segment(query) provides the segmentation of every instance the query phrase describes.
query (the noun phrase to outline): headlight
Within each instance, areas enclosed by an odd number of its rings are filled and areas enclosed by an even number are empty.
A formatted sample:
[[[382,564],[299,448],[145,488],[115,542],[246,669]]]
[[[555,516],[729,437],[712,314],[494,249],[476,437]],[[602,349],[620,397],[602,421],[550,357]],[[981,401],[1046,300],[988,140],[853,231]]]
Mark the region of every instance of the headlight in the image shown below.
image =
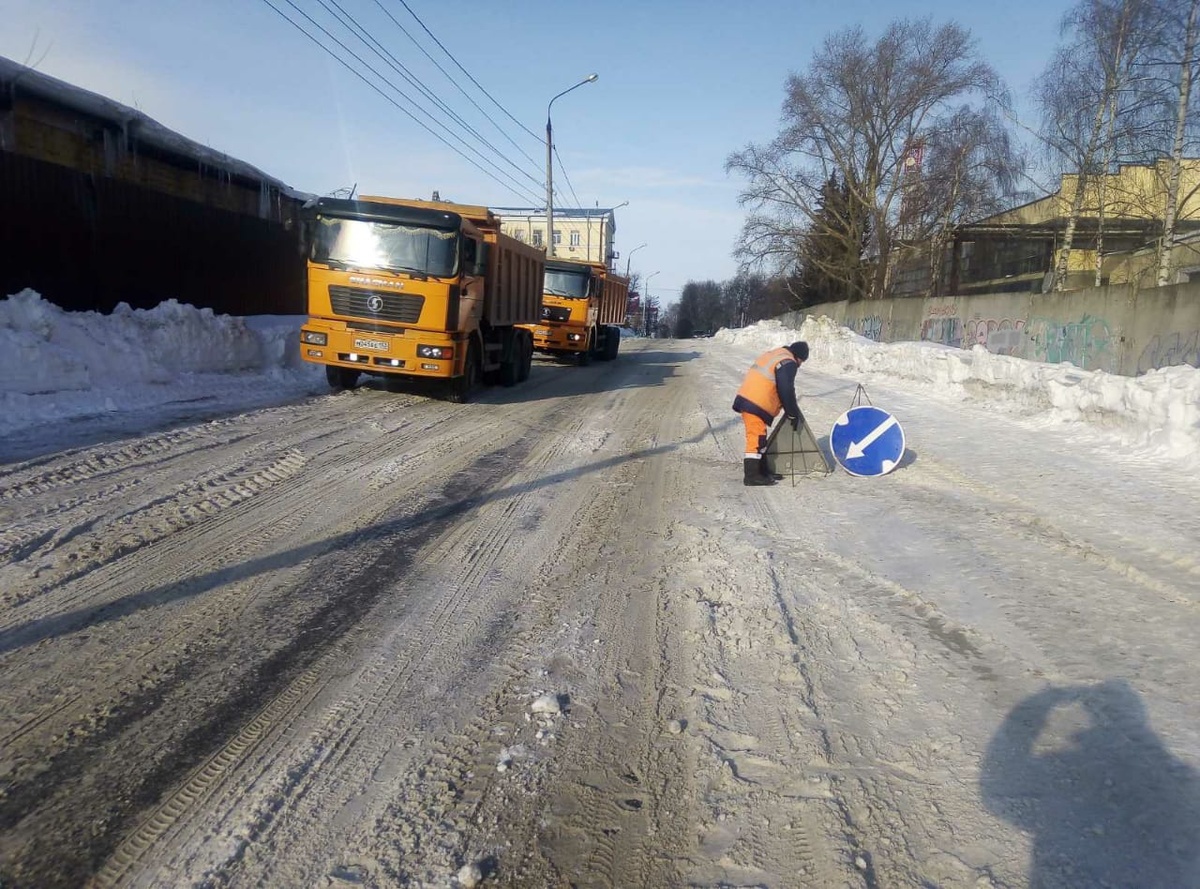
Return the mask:
[[[327,333],[304,330],[301,333],[302,338],[302,342],[309,344],[323,346],[327,345]]]
[[[568,340],[575,342],[581,341],[583,338],[583,334],[573,333],[569,333],[568,336]]]
[[[450,359],[453,354],[453,349],[448,347],[425,345],[417,345],[417,355],[422,358],[445,359]]]

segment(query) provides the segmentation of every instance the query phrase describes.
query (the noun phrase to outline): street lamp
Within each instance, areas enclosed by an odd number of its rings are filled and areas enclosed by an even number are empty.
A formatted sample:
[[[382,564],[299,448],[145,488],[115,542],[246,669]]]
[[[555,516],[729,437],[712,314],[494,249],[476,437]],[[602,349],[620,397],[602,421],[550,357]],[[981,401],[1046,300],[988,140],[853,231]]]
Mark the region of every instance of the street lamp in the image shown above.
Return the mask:
[[[643,314],[643,335],[648,337],[650,333],[649,328],[649,315],[652,305],[649,290],[649,283],[651,279],[660,273],[660,271],[656,271],[647,276],[644,285],[645,292]]]
[[[600,234],[600,239],[599,260],[603,262],[606,267],[611,267],[610,258],[605,251],[604,236],[607,229],[607,216],[602,222],[602,226]],[[627,200],[607,210],[607,215],[612,216],[616,210],[629,205],[629,201]],[[588,226],[589,239],[588,258],[590,261],[590,239],[591,223],[589,219]],[[608,249],[611,249],[611,241]],[[614,218],[614,229],[615,227],[615,216]]]
[[[547,196],[547,257],[554,257],[553,228],[552,161],[552,144],[551,107],[556,99],[585,84],[593,82],[598,79],[598,74],[592,73],[583,80],[554,96],[547,105],[546,142],[546,166],[547,180],[546,184]]]
[[[627,255],[627,264],[625,277],[629,279],[630,271],[630,265],[632,254],[646,246],[647,246],[647,243],[643,243],[632,249]]]

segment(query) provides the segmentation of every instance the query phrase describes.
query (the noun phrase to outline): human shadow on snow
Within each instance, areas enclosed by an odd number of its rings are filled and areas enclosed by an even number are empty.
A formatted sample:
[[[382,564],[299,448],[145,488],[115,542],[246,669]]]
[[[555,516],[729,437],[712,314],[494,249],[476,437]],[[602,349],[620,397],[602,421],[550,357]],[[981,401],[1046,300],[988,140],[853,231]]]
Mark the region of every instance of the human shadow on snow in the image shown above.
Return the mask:
[[[1033,889],[1056,887],[1123,887],[1181,889],[1200,887],[1200,783],[1194,770],[1173,756],[1148,724],[1141,699],[1126,681],[1117,679],[1096,684],[1050,687],[1025,699],[1010,712],[988,746],[981,772],[981,792],[988,809],[1033,835],[1029,885]]]

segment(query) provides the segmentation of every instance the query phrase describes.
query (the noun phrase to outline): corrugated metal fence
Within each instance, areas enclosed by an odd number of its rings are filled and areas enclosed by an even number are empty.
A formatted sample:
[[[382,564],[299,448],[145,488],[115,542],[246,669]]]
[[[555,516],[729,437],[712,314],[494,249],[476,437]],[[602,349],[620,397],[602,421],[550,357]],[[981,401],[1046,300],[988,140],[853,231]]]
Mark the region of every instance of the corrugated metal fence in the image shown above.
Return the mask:
[[[214,208],[113,179],[95,176],[0,150],[0,298],[29,287],[63,309],[109,311],[122,301],[136,308],[150,308],[169,298],[230,315],[300,314],[305,311],[305,270],[299,225],[290,229],[279,223]]]

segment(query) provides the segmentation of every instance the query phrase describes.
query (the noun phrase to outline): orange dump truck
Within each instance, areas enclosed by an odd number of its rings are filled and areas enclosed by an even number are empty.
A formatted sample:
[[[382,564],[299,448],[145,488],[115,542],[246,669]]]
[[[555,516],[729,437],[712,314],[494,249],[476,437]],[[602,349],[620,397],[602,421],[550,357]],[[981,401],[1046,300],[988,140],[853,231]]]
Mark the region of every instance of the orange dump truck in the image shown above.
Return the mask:
[[[421,378],[445,381],[445,392],[451,401],[467,401],[472,390],[482,382],[511,386],[529,377],[534,341],[526,326],[540,317],[545,253],[500,232],[499,220],[486,207],[366,196],[352,200],[319,198],[312,207],[312,246],[308,261],[308,318],[301,331],[301,353],[305,361],[324,365],[330,386],[336,390],[354,388],[362,374],[378,375],[386,380]]]
[[[551,258],[546,261],[544,293],[541,304],[541,321],[532,327],[534,349],[549,354],[574,358],[581,364],[588,364],[592,359],[611,360],[618,356],[621,335],[619,326],[625,317],[628,294],[628,280],[611,272],[604,264]]]

